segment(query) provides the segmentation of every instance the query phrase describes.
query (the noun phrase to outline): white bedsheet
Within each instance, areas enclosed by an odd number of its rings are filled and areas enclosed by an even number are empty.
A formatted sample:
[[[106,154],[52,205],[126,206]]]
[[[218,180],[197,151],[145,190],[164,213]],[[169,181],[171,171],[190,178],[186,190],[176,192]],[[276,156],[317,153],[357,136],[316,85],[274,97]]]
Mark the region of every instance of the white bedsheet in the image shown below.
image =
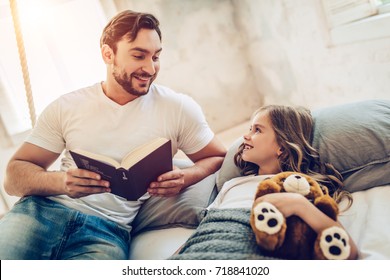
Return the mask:
[[[352,206],[346,211],[340,215],[340,221],[349,233],[357,245],[359,252],[359,259],[390,260],[390,185],[377,187],[364,191],[356,192],[352,194],[354,200]],[[340,206],[341,210],[344,205],[342,202]]]

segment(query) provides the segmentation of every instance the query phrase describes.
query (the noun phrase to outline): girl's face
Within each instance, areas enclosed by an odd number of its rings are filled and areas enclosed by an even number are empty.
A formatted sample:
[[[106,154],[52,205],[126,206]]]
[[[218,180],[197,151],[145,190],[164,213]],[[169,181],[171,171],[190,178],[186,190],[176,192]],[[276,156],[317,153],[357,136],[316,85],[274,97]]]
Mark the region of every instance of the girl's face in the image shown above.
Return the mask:
[[[244,136],[244,149],[242,155],[242,160],[253,163],[259,166],[259,174],[274,174],[280,172],[278,157],[281,153],[281,149],[276,140],[276,137],[269,118],[267,112],[260,112],[253,118],[249,133]]]

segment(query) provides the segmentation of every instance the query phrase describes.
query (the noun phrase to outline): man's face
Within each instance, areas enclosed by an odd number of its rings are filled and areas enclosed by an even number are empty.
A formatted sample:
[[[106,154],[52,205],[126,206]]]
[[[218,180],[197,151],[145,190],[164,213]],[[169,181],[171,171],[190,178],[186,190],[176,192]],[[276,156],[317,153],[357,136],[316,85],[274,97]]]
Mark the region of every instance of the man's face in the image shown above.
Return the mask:
[[[117,43],[117,51],[114,58],[114,62],[112,70],[112,74],[117,83],[122,86],[123,89],[134,96],[141,96],[147,94],[151,84],[156,79],[160,66],[159,57],[162,49],[160,38],[155,30],[141,29],[138,33],[136,39],[132,42],[128,42],[128,38],[124,38]]]

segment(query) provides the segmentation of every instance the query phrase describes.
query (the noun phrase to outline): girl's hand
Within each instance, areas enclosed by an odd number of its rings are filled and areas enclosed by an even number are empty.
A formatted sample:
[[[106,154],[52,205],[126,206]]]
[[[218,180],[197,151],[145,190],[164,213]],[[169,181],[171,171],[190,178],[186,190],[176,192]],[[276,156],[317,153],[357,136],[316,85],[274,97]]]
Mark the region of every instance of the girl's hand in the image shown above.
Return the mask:
[[[284,193],[271,193],[260,197],[256,199],[256,202],[262,202],[266,201],[274,205],[286,218],[292,215],[298,215],[299,211],[305,204],[310,203],[305,197],[300,194],[294,193],[288,193],[282,192]]]

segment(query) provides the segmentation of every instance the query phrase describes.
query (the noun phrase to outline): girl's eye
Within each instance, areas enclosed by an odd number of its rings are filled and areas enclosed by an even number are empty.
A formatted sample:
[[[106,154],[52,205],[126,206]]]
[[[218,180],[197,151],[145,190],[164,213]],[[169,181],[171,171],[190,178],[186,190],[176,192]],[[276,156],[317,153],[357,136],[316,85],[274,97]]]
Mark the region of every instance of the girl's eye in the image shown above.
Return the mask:
[[[261,133],[261,129],[257,127],[250,127],[249,132],[252,133],[256,134]]]

